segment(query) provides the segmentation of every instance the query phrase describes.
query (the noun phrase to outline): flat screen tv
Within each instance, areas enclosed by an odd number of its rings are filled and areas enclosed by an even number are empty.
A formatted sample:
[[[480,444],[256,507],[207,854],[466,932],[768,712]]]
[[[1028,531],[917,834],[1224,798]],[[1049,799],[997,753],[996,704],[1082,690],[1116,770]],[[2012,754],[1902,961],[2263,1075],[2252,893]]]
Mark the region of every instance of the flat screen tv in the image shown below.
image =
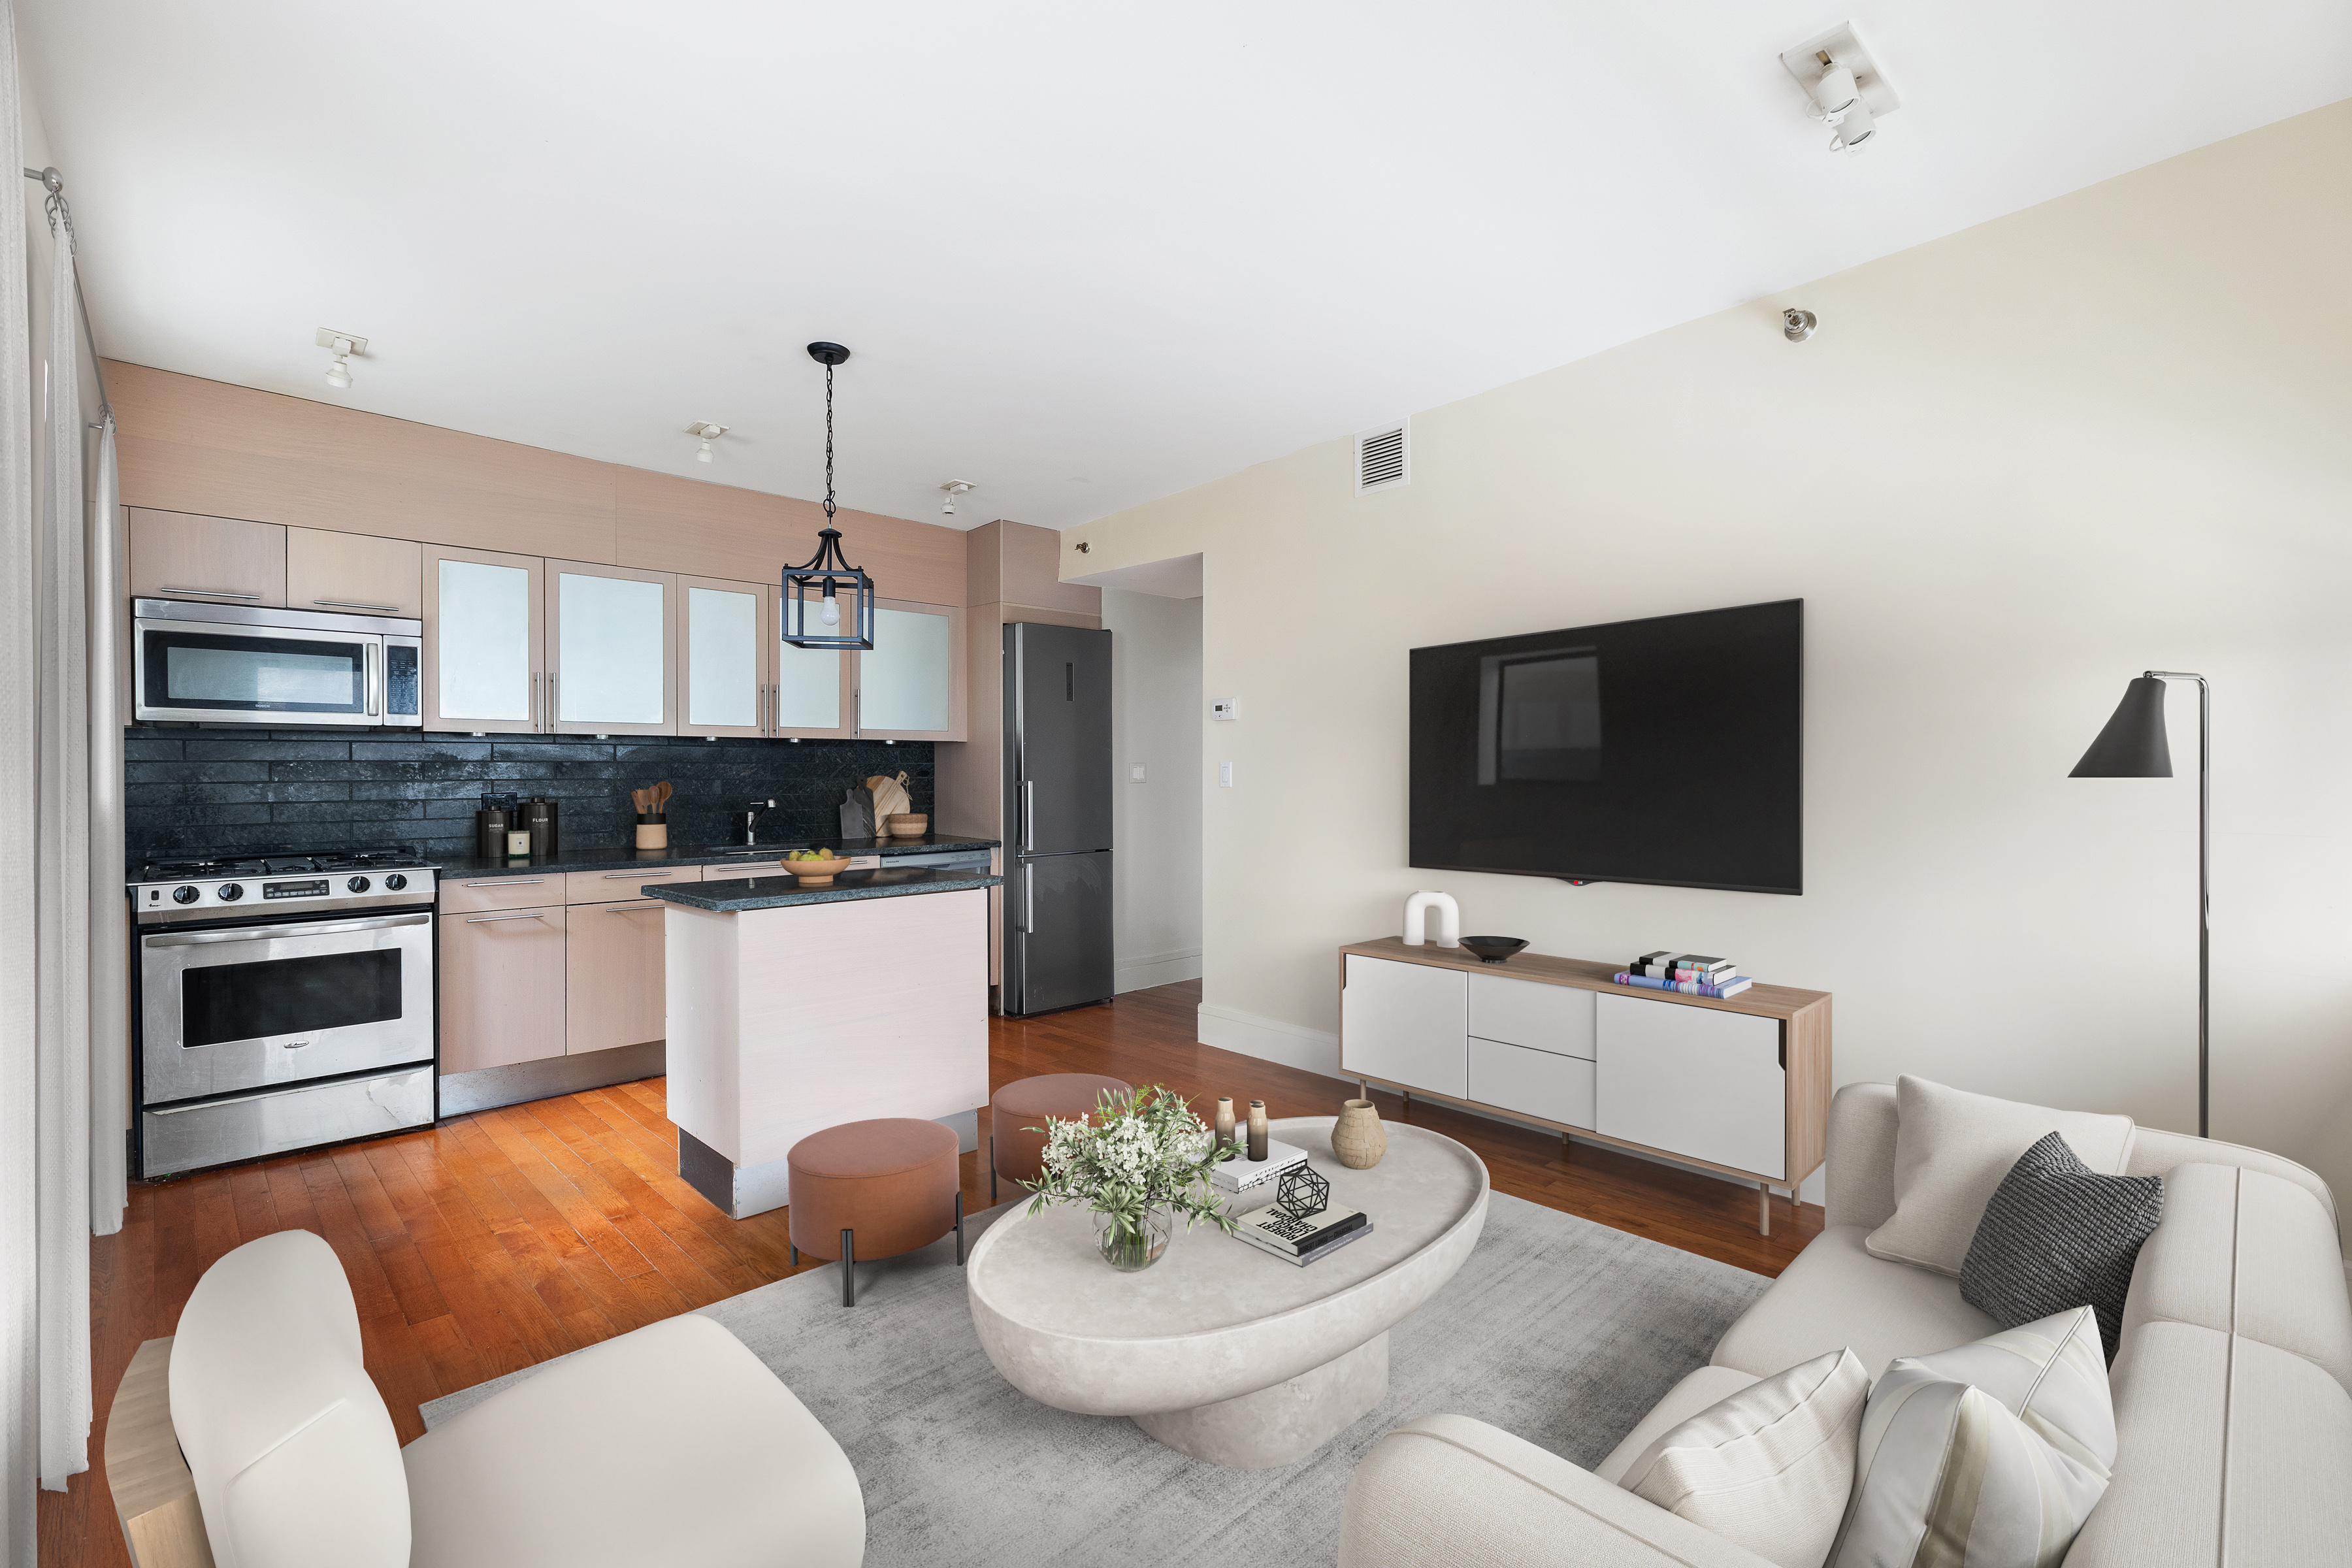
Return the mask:
[[[1802,601],[1795,599],[1411,650],[1410,861],[1418,868],[1790,894],[1801,893]]]

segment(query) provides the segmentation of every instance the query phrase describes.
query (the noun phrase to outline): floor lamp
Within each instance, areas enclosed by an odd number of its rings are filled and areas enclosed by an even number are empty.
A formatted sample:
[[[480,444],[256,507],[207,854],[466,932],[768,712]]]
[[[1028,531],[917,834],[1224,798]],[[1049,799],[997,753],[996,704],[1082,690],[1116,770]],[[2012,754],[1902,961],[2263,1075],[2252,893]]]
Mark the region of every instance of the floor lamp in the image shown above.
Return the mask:
[[[2209,1137],[2210,866],[2210,685],[2203,676],[2191,672],[2149,670],[2131,681],[2116,710],[2069,776],[2077,778],[2173,777],[2165,723],[2165,682],[2171,679],[2196,680],[2200,689],[2199,821],[2200,921],[2198,1029],[2198,1134]]]

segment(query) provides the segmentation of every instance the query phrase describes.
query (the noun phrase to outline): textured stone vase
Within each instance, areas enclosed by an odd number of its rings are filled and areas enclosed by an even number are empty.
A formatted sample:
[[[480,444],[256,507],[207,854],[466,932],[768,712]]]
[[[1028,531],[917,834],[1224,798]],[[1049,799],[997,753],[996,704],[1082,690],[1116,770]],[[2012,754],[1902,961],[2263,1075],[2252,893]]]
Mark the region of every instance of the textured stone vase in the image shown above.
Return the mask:
[[[1351,1169],[1369,1169],[1378,1164],[1386,1152],[1385,1131],[1372,1102],[1368,1100],[1345,1100],[1332,1131],[1332,1150],[1342,1164]]]

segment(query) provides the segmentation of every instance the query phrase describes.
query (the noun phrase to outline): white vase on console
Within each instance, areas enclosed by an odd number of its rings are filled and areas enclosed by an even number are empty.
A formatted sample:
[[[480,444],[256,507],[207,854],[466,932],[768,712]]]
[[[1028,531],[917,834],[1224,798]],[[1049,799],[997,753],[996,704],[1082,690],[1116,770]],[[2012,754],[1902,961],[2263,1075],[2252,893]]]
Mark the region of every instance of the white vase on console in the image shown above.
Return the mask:
[[[1432,890],[1419,890],[1409,896],[1404,908],[1402,940],[1406,946],[1423,945],[1428,911],[1434,910],[1438,916],[1438,933],[1434,941],[1436,946],[1452,948],[1460,946],[1460,920],[1457,903],[1450,895]]]

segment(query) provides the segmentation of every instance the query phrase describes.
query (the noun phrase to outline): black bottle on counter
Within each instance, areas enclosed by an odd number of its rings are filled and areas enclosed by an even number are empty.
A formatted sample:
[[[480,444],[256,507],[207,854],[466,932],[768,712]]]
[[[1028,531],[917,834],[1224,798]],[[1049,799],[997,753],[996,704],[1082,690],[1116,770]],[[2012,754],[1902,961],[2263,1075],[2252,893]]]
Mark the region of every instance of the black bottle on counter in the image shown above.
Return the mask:
[[[507,837],[510,818],[504,806],[489,806],[477,811],[477,856],[482,859],[503,862],[507,856]]]
[[[531,856],[534,860],[543,860],[553,854],[559,847],[557,804],[537,795],[520,805],[519,822],[530,834]]]

